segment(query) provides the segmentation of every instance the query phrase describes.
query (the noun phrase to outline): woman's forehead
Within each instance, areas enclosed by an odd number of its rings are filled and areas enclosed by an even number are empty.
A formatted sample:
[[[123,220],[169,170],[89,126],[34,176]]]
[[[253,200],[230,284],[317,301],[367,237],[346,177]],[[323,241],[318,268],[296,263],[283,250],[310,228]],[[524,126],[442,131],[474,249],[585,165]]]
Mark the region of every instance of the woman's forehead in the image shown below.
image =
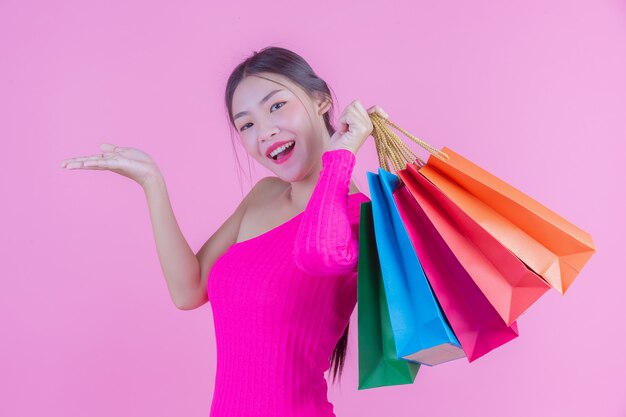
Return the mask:
[[[260,74],[246,76],[238,85],[233,94],[233,102],[232,104],[233,114],[237,114],[248,110],[248,107],[255,107],[263,102],[261,101],[270,93],[277,91],[275,94],[294,94],[302,98],[303,95],[298,86],[285,77],[277,74]]]
[[[256,99],[260,100],[264,95],[273,90],[278,89],[283,89],[287,92],[293,91],[298,87],[285,77],[277,74],[256,74],[244,77],[235,90],[233,99],[241,98],[242,99]]]

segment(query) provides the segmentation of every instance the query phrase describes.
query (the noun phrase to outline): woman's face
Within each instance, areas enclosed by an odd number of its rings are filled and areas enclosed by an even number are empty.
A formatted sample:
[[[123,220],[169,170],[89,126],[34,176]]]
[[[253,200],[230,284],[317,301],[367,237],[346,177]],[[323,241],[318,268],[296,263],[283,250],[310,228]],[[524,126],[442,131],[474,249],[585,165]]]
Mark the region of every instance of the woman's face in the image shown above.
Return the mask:
[[[304,91],[285,77],[275,74],[260,74],[260,76],[247,76],[239,84],[233,93],[232,109],[235,126],[246,151],[261,164],[269,169],[284,181],[291,182],[298,181],[306,177],[319,159],[329,138],[322,116],[330,108],[331,103],[311,100]],[[275,159],[267,154],[277,145],[290,142],[294,143]]]

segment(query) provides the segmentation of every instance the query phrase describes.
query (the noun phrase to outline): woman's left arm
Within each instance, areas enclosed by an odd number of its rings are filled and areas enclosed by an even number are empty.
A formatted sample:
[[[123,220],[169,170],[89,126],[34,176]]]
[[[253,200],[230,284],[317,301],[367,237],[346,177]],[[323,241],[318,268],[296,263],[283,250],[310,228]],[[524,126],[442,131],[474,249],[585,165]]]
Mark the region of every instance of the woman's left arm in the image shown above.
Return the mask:
[[[296,264],[301,270],[314,275],[339,275],[356,270],[358,262],[358,238],[352,230],[348,209],[348,196],[351,176],[356,159],[355,153],[347,149],[335,149],[322,153],[322,169],[316,186],[304,212],[296,234],[293,256]]]
[[[358,233],[352,229],[348,208],[350,179],[356,160],[356,154],[373,129],[369,114],[376,112],[386,119],[388,114],[379,106],[374,106],[366,110],[358,100],[354,100],[344,111],[339,118],[340,127],[332,136],[325,151],[322,155],[322,168],[318,181],[301,220],[296,236],[293,254],[296,265],[305,272],[317,275],[339,275],[357,270],[358,262]]]

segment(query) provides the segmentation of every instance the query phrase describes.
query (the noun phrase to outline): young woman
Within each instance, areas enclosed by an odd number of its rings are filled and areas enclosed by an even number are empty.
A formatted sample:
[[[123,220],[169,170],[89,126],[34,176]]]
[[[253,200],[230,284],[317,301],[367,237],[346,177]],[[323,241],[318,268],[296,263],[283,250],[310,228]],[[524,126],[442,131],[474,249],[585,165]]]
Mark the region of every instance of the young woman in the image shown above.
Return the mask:
[[[358,190],[351,178],[357,152],[373,129],[369,114],[376,112],[386,118],[386,113],[378,105],[366,110],[357,99],[340,114],[338,131],[331,123],[333,102],[327,85],[298,54],[280,47],[268,47],[250,56],[234,69],[227,82],[225,99],[229,120],[247,153],[276,175],[259,180],[221,227],[194,254],[180,231],[171,208],[164,181],[155,163],[146,153],[134,148],[102,144],[102,154],[63,160],[62,167],[108,170],[124,175],[139,183],[145,191],[160,260],[172,300],[179,309],[194,309],[210,301],[216,334],[217,364],[211,416],[334,416],[333,405],[327,400],[327,384],[324,375],[334,360],[333,379],[343,370],[350,317],[356,304],[360,204],[370,199]]]

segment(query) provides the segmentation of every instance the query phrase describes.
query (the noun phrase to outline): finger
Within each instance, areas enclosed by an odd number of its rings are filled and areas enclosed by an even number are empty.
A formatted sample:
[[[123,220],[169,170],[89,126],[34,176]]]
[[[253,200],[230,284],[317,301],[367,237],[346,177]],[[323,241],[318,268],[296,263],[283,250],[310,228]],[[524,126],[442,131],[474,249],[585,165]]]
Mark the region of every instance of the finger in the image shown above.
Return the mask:
[[[339,130],[343,132],[348,126],[349,124],[347,120],[348,116],[348,112],[344,112],[340,117],[338,120],[339,126]]]
[[[361,104],[360,104],[359,108],[363,109],[358,113],[361,113],[364,119],[368,119],[365,121],[367,122],[371,121],[369,115],[375,113],[379,114],[380,116],[385,118],[387,117],[385,113],[384,112],[380,113],[382,109],[378,106],[377,105],[373,106],[368,109],[364,109],[366,108]]]
[[[353,123],[359,121],[366,124],[370,124],[371,122],[367,111],[363,105],[359,100],[354,100],[348,108],[347,108],[342,116],[344,121],[349,124],[348,118]]]
[[[347,107],[342,115],[344,122],[348,124],[354,123],[358,120],[366,123],[370,120],[367,114],[367,111],[363,105],[359,100],[355,100]]]
[[[109,152],[98,155],[94,155],[86,157],[80,157],[67,159],[62,162],[62,167],[69,168],[81,168],[85,166],[84,163],[88,161],[96,161],[102,159],[102,160],[113,158],[117,156],[117,154]]]
[[[101,143],[100,146],[101,149],[106,152],[117,152],[123,149],[122,147],[117,146],[113,144],[107,143]]]
[[[63,160],[61,164],[62,167],[65,166],[70,163],[87,161],[88,160],[92,160],[105,157],[111,157],[116,155],[115,153],[111,152],[105,152],[105,153],[87,156],[80,157],[76,157]]]
[[[349,107],[345,109],[347,114],[351,114],[359,119],[370,119],[367,115],[367,111],[363,105],[359,100],[354,100]]]
[[[387,112],[385,112],[383,108],[377,105],[376,107],[376,111],[384,118],[388,118],[389,116]]]
[[[380,106],[376,105],[375,105],[373,106],[372,106],[367,110],[370,114],[377,111],[377,110],[381,109]]]
[[[354,100],[354,106],[358,109],[364,112],[365,113],[367,113],[367,111],[362,103],[358,100]]]
[[[89,169],[106,170],[111,170],[116,169],[120,167],[120,161],[115,157],[108,157],[110,158],[89,159],[91,160],[82,161],[80,166],[74,167],[77,168]]]
[[[381,107],[377,105],[370,107],[370,109],[368,109],[368,113],[370,114],[375,113],[379,114],[380,116],[384,118],[388,118],[389,117],[387,113]]]

